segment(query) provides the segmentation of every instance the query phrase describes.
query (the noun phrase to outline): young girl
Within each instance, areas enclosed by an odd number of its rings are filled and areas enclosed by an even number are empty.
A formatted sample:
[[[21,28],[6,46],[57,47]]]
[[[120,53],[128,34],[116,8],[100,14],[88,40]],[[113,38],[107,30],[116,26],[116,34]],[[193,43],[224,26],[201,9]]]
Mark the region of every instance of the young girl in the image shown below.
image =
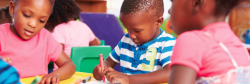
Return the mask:
[[[171,16],[170,18],[171,26],[175,33],[179,35],[177,39],[176,44],[174,48],[170,66],[171,68],[171,73],[170,80],[169,84],[194,84],[195,82],[198,84],[243,84],[250,84],[249,75],[249,70],[250,63],[249,56],[241,41],[235,35],[228,24],[224,22],[226,17],[230,10],[240,2],[240,0],[172,0],[172,6],[169,12]]]
[[[43,28],[52,12],[53,7],[54,3],[54,0],[14,0],[10,2],[9,9],[14,18],[14,22],[10,24],[6,24],[0,25],[0,56],[1,56],[17,69],[19,73],[21,78],[30,77],[37,75],[44,75],[39,84],[47,84],[52,82],[53,84],[57,83],[61,80],[67,79],[73,75],[75,71],[75,67],[73,63],[69,57],[62,51],[62,47],[52,36],[50,32]],[[51,61],[55,62],[59,67],[59,69],[47,75],[48,71],[47,65]]]
[[[63,49],[68,56],[70,56],[71,52],[71,48],[75,46],[87,46],[92,45],[90,46],[96,45],[100,45],[100,41],[94,34],[88,26],[84,23],[77,21],[74,20],[79,19],[80,9],[77,5],[74,0],[56,0],[55,3],[54,7],[53,12],[50,17],[45,27],[45,28],[51,32],[52,32],[53,37],[60,43],[62,44],[63,48]]]

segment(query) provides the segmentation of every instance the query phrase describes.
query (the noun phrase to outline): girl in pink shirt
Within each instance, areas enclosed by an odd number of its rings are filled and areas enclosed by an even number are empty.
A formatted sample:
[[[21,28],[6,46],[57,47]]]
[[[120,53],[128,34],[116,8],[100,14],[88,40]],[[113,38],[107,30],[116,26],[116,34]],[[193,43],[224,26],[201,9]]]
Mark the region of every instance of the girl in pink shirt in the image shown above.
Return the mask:
[[[234,34],[228,24],[224,22],[227,15],[232,8],[238,4],[242,0],[172,0],[172,6],[169,12],[171,16],[170,18],[171,26],[175,33],[179,35],[177,39],[174,47],[170,65],[171,69],[171,73],[170,80],[169,84],[229,84],[233,84],[238,83],[243,81],[245,84],[249,84],[250,82],[249,68],[250,64],[249,56],[245,48],[242,44],[240,40]],[[245,75],[235,75],[237,71],[233,70],[238,69],[238,65],[239,66],[247,68],[243,73],[247,74],[246,75],[246,79],[241,80],[239,76],[245,76]]]
[[[44,29],[44,24],[45,25],[52,11],[54,4],[54,0],[11,0],[9,7],[10,12],[14,17],[14,22],[10,24],[6,24],[0,25],[0,56],[6,61],[15,67],[18,71],[22,79],[23,78],[28,77],[32,77],[38,75],[44,75],[42,79],[39,84],[48,84],[52,83],[54,84],[58,84],[60,80],[66,79],[72,76],[75,71],[75,67],[73,63],[69,57],[62,51],[62,47],[52,36],[50,32]],[[49,74],[48,74],[48,68],[47,66],[50,60],[54,62],[59,66],[59,69]]]

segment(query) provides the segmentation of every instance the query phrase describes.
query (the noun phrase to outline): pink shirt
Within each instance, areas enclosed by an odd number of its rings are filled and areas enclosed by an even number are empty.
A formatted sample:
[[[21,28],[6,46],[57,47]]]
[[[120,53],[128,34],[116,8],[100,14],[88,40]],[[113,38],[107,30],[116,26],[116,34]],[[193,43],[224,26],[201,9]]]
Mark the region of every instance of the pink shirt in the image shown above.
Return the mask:
[[[69,21],[68,23],[64,23],[57,25],[54,29],[52,34],[55,39],[60,43],[63,43],[64,45],[64,50],[67,55],[70,56],[71,52],[71,48],[75,46],[89,46],[89,42],[93,41],[95,38],[96,37],[89,27],[84,23],[76,21]]]
[[[1,25],[0,26],[0,56],[5,57],[9,57],[11,60],[12,62],[11,66],[12,65],[16,68],[19,73],[21,78],[34,76],[37,75],[44,75],[48,74],[48,67],[49,61],[51,61],[55,62],[59,57],[62,51],[62,47],[52,36],[50,32],[43,28],[37,35],[30,39],[26,41],[15,35],[11,32],[10,28],[10,24],[3,24]]]
[[[227,23],[221,22],[217,22],[219,23],[214,23],[207,26],[201,30],[196,30],[185,32],[178,36],[176,43],[173,50],[173,54],[171,59],[171,63],[170,67],[174,65],[183,65],[191,68],[196,71],[198,75],[196,76],[201,77],[201,76],[205,77],[208,77],[218,75],[224,73],[225,73],[231,69],[235,69],[228,55],[227,54],[219,45],[213,38],[205,34],[204,32],[208,32],[216,38],[226,46],[235,59],[238,65],[241,66],[249,66],[250,64],[249,58],[247,54],[246,50],[242,44],[242,43],[232,31],[230,27]]]

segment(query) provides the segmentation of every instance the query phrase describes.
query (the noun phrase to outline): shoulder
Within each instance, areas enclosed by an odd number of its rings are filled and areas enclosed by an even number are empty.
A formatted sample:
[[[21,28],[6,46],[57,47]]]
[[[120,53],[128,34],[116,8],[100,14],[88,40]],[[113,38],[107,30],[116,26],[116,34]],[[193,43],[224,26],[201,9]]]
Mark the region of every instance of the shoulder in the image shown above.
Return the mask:
[[[10,28],[10,24],[8,23],[4,24],[1,24],[0,27],[0,32],[6,32],[8,28],[9,29]]]

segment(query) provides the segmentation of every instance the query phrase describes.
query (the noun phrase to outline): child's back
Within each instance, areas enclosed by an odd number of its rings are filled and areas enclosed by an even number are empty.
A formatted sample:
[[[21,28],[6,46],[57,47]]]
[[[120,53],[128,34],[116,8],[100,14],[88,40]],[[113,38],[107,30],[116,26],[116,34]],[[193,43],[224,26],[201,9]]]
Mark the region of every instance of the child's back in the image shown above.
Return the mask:
[[[169,12],[171,14],[170,21],[172,25],[171,26],[175,33],[179,35],[176,44],[174,48],[170,66],[172,71],[171,70],[170,84],[194,84],[195,82],[199,84],[226,84],[233,83],[233,84],[241,82],[243,80],[236,80],[242,77],[248,79],[245,81],[244,79],[243,81],[250,83],[249,77],[240,76],[242,72],[237,72],[243,70],[238,68],[238,66],[245,67],[250,66],[250,61],[249,56],[245,48],[241,42],[235,35],[228,24],[224,22],[227,15],[232,8],[238,4],[242,0],[226,0],[228,1],[220,0],[192,0],[194,1],[186,0],[172,0],[172,6]],[[243,73],[247,74],[248,72],[247,70]],[[232,60],[236,60],[235,64]],[[234,71],[236,73],[231,73]],[[234,74],[238,74],[238,76]]]
[[[56,26],[54,29],[52,33],[53,37],[60,43],[63,43],[64,45],[64,50],[67,55],[70,56],[71,52],[71,48],[75,46],[89,46],[89,43],[95,39],[96,38],[94,34],[88,26],[84,23],[77,21],[72,21],[74,20],[70,21],[66,23],[62,23]]]
[[[195,30],[186,32],[179,35],[177,39],[176,46],[175,45],[174,50],[178,53],[174,53],[172,59],[171,58],[172,62],[171,65],[179,64],[182,65],[188,66],[195,70],[197,73],[198,77],[209,77],[221,74],[235,68],[232,64],[232,62],[225,50],[223,50],[223,49],[214,38],[218,39],[218,41],[222,42],[229,50],[231,54],[232,54],[239,66],[249,66],[250,62],[250,60],[247,53],[245,48],[242,44],[240,40],[235,35],[230,28],[230,27],[227,23],[222,22],[218,23],[214,23],[207,26],[201,30]],[[205,33],[210,33],[213,37],[210,36]]]

